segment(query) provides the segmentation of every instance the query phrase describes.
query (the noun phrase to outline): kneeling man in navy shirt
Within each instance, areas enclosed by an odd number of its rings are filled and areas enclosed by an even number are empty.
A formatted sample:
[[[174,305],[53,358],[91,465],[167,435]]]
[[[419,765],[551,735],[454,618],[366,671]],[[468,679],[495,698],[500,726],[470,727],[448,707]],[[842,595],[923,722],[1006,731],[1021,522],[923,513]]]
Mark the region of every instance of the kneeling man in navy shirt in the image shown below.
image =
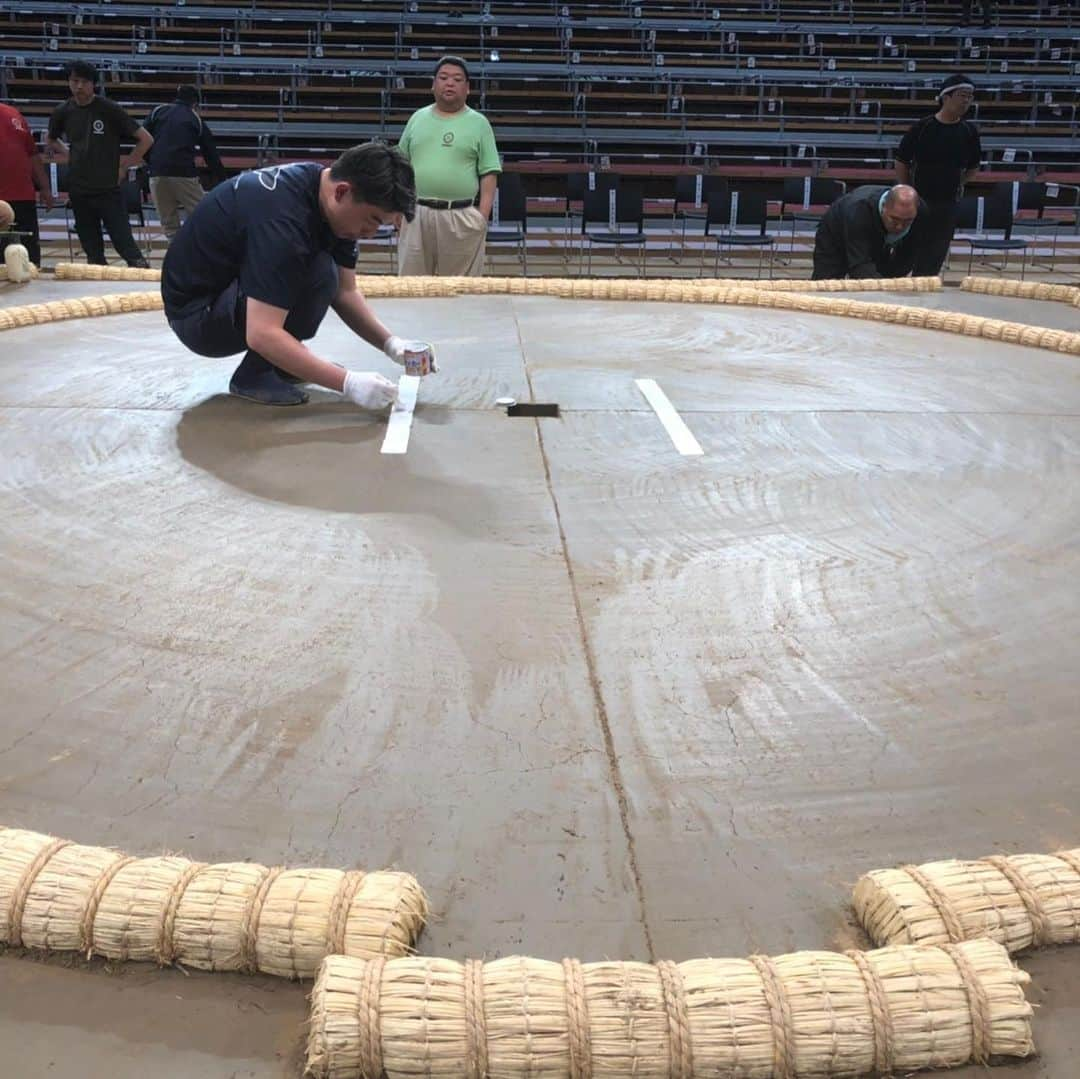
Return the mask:
[[[162,296],[169,325],[184,345],[202,356],[221,357],[246,351],[229,384],[230,393],[269,405],[299,405],[309,400],[297,383],[312,383],[341,393],[360,407],[380,409],[394,402],[397,384],[372,371],[353,371],[318,357],[302,343],[315,335],[330,306],[358,336],[403,365],[405,343],[383,325],[355,285],[356,240],[374,235],[380,226],[412,219],[416,208],[413,168],[394,148],[368,142],[345,151],[328,169],[316,163],[298,163],[250,171],[223,183],[202,199],[167,251],[162,271]]]

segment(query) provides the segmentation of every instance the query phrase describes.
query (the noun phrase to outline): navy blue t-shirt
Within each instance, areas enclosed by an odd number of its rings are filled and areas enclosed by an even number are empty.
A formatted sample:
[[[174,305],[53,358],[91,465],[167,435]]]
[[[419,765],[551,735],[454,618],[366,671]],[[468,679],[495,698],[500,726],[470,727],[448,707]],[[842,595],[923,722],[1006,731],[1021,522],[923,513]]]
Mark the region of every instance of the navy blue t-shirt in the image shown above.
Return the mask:
[[[319,211],[318,196],[322,165],[306,162],[249,171],[216,186],[197,206],[168,248],[162,270],[162,295],[167,319],[186,317],[218,296],[236,279],[243,295],[285,310],[292,309],[303,293],[312,260],[321,252],[329,252],[338,266],[354,269],[358,250],[354,241],[336,238]]]

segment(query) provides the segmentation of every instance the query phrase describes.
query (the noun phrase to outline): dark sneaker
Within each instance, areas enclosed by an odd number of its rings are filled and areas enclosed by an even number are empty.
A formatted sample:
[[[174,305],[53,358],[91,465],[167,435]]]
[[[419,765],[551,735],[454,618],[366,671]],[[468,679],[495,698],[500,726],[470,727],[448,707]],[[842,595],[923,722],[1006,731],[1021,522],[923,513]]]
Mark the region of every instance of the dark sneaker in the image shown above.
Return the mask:
[[[238,379],[234,376],[229,385],[229,393],[264,405],[279,406],[292,406],[306,404],[310,398],[308,394],[285,382],[272,371],[267,371],[252,375],[245,375]]]
[[[136,268],[149,269],[151,264],[144,258],[129,262],[129,268]]]
[[[287,372],[276,365],[272,365],[274,371],[280,379],[291,385],[305,384],[308,380],[299,377]]]

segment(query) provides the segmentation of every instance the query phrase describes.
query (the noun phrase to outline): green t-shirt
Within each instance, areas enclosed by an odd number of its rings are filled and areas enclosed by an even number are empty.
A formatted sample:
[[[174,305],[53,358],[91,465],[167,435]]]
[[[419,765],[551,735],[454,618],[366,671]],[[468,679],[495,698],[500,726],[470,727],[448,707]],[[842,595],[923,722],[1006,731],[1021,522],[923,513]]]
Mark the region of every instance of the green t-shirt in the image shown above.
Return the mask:
[[[437,114],[432,104],[416,111],[407,123],[398,145],[414,167],[417,197],[455,201],[474,198],[479,190],[479,177],[489,173],[502,172],[492,127],[483,115],[467,106],[455,115],[447,117]]]

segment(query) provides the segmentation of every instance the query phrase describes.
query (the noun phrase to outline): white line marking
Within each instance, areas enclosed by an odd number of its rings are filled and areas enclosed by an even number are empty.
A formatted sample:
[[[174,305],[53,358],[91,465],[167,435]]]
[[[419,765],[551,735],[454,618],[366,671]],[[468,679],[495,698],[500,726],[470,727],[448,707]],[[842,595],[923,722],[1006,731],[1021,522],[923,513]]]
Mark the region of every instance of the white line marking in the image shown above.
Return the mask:
[[[676,411],[656,381],[651,379],[636,379],[635,383],[650,404],[669,435],[679,453],[685,456],[696,456],[703,455],[702,448]]]
[[[420,379],[419,376],[402,375],[399,380],[398,397],[389,417],[388,427],[381,450],[382,454],[404,454],[407,450]]]

